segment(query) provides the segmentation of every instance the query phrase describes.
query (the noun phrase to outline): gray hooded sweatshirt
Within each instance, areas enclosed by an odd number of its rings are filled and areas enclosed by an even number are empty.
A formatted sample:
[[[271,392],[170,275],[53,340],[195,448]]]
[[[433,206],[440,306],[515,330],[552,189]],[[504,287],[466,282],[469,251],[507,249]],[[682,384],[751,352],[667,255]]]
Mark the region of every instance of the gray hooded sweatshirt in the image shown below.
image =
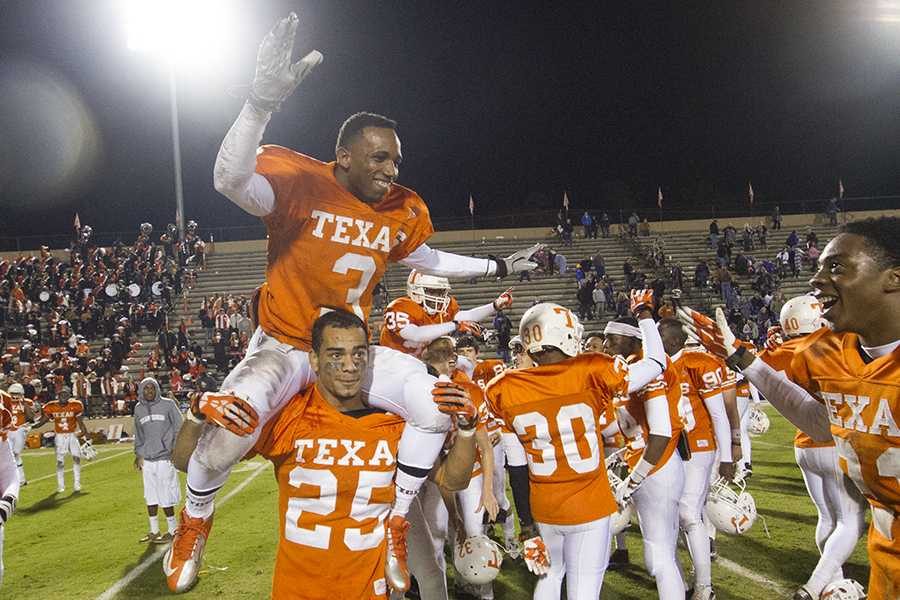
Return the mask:
[[[138,390],[139,401],[134,409],[135,454],[147,461],[170,460],[176,437],[182,424],[183,420],[180,410],[174,400],[161,397],[160,387],[157,381],[150,376],[141,381]],[[149,402],[144,399],[143,388],[148,382],[155,387],[155,399]]]

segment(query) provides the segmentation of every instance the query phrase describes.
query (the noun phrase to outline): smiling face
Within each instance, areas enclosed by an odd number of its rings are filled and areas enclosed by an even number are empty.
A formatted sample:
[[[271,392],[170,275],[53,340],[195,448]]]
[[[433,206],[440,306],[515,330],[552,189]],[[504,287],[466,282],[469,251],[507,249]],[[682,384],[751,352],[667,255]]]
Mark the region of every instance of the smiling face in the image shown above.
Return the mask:
[[[317,386],[323,397],[335,406],[350,406],[361,403],[360,394],[362,382],[368,363],[368,346],[365,331],[360,327],[347,328],[328,326],[323,331],[321,344],[318,351],[310,353],[310,363],[317,376]]]
[[[393,129],[382,127],[364,127],[360,134],[353,136],[347,145],[338,147],[336,157],[337,166],[335,175],[339,182],[361,201],[371,204],[377,203],[384,197],[399,174],[399,166],[402,160],[400,140]]]
[[[815,290],[814,294],[822,305],[823,317],[831,323],[835,332],[854,332],[861,336],[864,343],[877,345],[882,337],[881,333],[888,324],[896,319],[895,307],[897,294],[889,293],[894,285],[895,269],[887,268],[880,262],[881,258],[862,236],[843,232],[828,243],[819,258],[819,268],[810,283]]]

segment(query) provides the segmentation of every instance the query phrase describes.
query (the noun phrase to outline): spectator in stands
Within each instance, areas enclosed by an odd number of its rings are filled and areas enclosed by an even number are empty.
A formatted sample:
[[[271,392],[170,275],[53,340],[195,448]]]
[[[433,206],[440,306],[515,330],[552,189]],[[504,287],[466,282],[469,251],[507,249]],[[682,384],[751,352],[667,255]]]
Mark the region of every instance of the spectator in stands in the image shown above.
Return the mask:
[[[709,232],[708,238],[709,248],[717,248],[719,240],[719,235],[720,233],[718,223],[716,219],[714,219],[710,222],[708,230]]]
[[[602,234],[602,238],[608,238],[610,234],[610,219],[608,213],[605,211],[603,211],[600,218],[600,227]]]
[[[805,235],[806,247],[809,248],[812,244],[818,245],[819,240],[817,235],[811,227],[807,227],[806,236]]]
[[[386,286],[380,280],[373,289],[373,302],[374,300],[373,308],[377,311],[383,311],[389,300],[388,292]]]
[[[735,256],[734,266],[736,273],[741,276],[746,276],[750,274],[750,260],[747,256],[742,253],[738,253],[736,257]]]
[[[493,327],[496,332],[497,349],[497,353],[505,363],[510,361],[509,346],[509,342],[511,338],[512,324],[510,320],[501,309],[495,315],[493,321]]]
[[[818,247],[816,243],[811,243],[806,253],[806,259],[810,270],[814,272],[817,268],[817,262],[821,252]]]
[[[572,223],[571,219],[567,218],[563,224],[561,230],[561,238],[564,246],[571,246],[573,243],[574,226]]]
[[[614,284],[610,278],[604,275],[603,282],[603,288],[606,305],[606,311],[611,312],[616,312],[616,296]]]
[[[579,288],[584,284],[585,279],[585,275],[583,267],[581,263],[576,266],[575,273],[575,277],[576,283]]]
[[[596,283],[593,275],[585,280],[579,288],[577,294],[577,299],[579,304],[578,317],[583,321],[589,320],[593,318],[593,307],[594,309],[593,293]]]
[[[828,200],[825,211],[829,219],[829,223],[832,227],[837,225],[837,215],[839,211],[838,203],[837,198],[832,197],[832,198]]]
[[[720,286],[722,299],[726,302],[726,307],[730,308],[736,304],[736,295],[731,274],[726,266],[721,266],[717,273],[717,278]]]
[[[603,314],[606,302],[605,293],[600,281],[598,281],[594,287],[592,294],[593,305],[596,311],[596,314],[598,318]]]
[[[672,284],[673,289],[684,289],[684,277],[683,270],[678,263],[672,265],[670,269],[670,273]]]
[[[716,253],[716,259],[718,267],[724,267],[730,263],[730,257],[731,253],[730,248],[724,238],[718,242]]]
[[[799,237],[796,230],[792,230],[788,236],[786,240],[786,245],[790,248],[796,247],[799,243]]]
[[[620,290],[616,296],[616,306],[615,304],[616,317],[629,316],[629,299],[628,295],[624,292]]]
[[[747,252],[751,251],[753,248],[753,240],[754,232],[752,228],[749,223],[745,223],[744,228],[742,234],[742,243],[744,251]]]
[[[567,261],[565,256],[560,253],[556,253],[554,257],[554,267],[558,274],[563,275],[567,272]]]
[[[583,226],[584,238],[587,239],[591,237],[596,237],[596,235],[591,236],[594,231],[594,222],[593,217],[586,210],[581,217],[581,225]]]
[[[767,238],[768,230],[765,224],[765,221],[761,221],[760,225],[757,227],[756,234],[759,241],[759,246],[763,248],[767,248]]]
[[[804,253],[796,244],[792,246],[788,246],[787,250],[789,265],[793,277],[798,277],[801,269],[801,263]]]
[[[776,205],[773,210],[772,216],[772,220],[773,230],[780,230],[782,227],[782,216],[780,206]]]
[[[628,219],[628,232],[631,237],[636,237],[638,234],[638,227],[640,220],[636,212],[632,212]]]
[[[647,219],[645,217],[639,225],[639,235],[642,237],[646,237],[650,236],[651,230],[650,225]]]

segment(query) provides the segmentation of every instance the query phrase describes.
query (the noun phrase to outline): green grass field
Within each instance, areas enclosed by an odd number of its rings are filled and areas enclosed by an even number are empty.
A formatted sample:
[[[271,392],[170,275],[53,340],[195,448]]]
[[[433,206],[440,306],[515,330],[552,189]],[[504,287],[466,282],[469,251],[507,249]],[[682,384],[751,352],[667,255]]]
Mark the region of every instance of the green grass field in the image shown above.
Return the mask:
[[[110,445],[99,448],[100,455],[83,470],[83,492],[71,494],[71,473],[67,473],[67,492],[57,496],[53,450],[32,450],[24,457],[30,484],[23,489],[18,511],[7,527],[4,555],[6,570],[0,598],[21,600],[117,598],[126,599],[168,597],[161,569],[161,547],[137,544],[148,528],[140,474],[133,470],[131,446]],[[714,564],[713,579],[721,600],[784,598],[805,581],[819,557],[814,542],[815,513],[792,455],[793,428],[770,409],[771,431],[753,441],[754,475],[750,488],[772,537],[767,537],[761,520],[743,537],[718,536],[721,559]],[[199,584],[184,597],[228,599],[264,598],[268,595],[277,538],[277,490],[268,464],[258,460],[241,465],[219,496],[220,501]],[[602,598],[639,600],[655,597],[655,586],[642,568],[640,536],[635,527],[628,540],[633,566],[624,572],[607,572]],[[520,561],[507,560],[494,588],[497,599],[531,598],[532,578]],[[866,585],[868,565],[863,539],[843,572]]]

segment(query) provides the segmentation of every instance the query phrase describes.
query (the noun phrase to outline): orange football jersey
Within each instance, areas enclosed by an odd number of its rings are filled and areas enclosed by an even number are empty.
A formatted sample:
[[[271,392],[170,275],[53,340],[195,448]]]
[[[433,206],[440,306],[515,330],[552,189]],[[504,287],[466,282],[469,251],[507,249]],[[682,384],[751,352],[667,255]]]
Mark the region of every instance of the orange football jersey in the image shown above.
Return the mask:
[[[384,574],[386,555],[385,521],[394,497],[393,481],[397,450],[404,423],[398,416],[376,412],[356,417],[338,411],[322,398],[314,385],[293,398],[265,427],[253,451],[270,460],[274,466],[279,489],[280,536],[273,579],[272,599],[387,598]]]
[[[12,403],[12,399],[10,395],[0,389],[0,442],[5,442],[7,438],[7,433],[14,429],[13,423],[14,419]]]
[[[627,395],[620,409],[624,409],[636,423],[641,427],[644,445],[649,435],[649,425],[644,407],[644,403],[655,397],[666,397],[671,425],[671,438],[659,460],[651,471],[651,475],[665,465],[676,449],[683,427],[678,408],[681,395],[681,383],[679,375],[670,358],[667,357],[666,370],[653,381],[646,385],[637,392]],[[637,457],[631,455],[629,463],[632,467],[643,452],[642,445]],[[629,362],[640,360],[639,356],[634,355],[629,358]]]
[[[500,374],[506,369],[506,365],[502,360],[496,359],[488,359],[484,360],[479,360],[476,364],[474,368],[472,380],[484,389],[493,378]]]
[[[541,523],[567,525],[584,523],[608,516],[617,510],[606,472],[600,433],[613,418],[613,398],[627,392],[627,365],[620,359],[603,354],[584,354],[555,364],[538,366],[524,370],[507,370],[488,384],[486,394],[490,411],[503,422],[504,428],[516,434],[525,448],[529,469],[531,509],[535,520]]]
[[[17,401],[13,398],[11,398],[11,402],[13,418],[12,430],[18,429],[26,424],[26,408],[33,409],[34,405],[33,401],[27,398],[23,398],[21,401]]]
[[[312,323],[326,308],[352,311],[366,322],[370,311],[374,286],[381,278],[389,262],[404,258],[428,239],[433,230],[426,204],[415,192],[394,183],[380,203],[372,205],[364,203],[339,184],[334,175],[334,163],[325,163],[279,146],[263,146],[258,154],[256,170],[268,180],[276,194],[274,212],[262,218],[268,230],[268,251],[266,281],[260,290],[259,321],[265,331],[279,340],[304,350],[310,349]]]
[[[460,383],[469,393],[473,403],[476,407],[478,411],[478,428],[487,431],[489,426],[496,428],[497,426],[488,408],[483,389],[471,381],[465,381]],[[483,473],[482,455],[479,447],[476,447],[476,459],[473,468],[472,477],[475,477]]]
[[[694,349],[684,349],[670,358],[680,379],[681,397],[679,403],[679,413],[692,452],[701,452],[712,451],[717,448],[716,439],[711,416],[706,405],[705,400],[721,392],[725,368],[724,362],[706,351]]]
[[[765,349],[757,356],[775,370],[784,372],[789,379],[796,380],[790,370],[790,366],[794,357],[794,353],[809,344],[806,336],[787,339],[781,346],[773,350]],[[801,430],[797,428],[794,440],[794,447],[801,448],[829,447],[834,446],[834,441],[824,442],[817,442]]]
[[[54,425],[54,429],[56,433],[73,433],[78,430],[77,423],[77,418],[84,413],[83,405],[80,400],[70,399],[64,405],[57,400],[49,402],[43,406],[42,411],[47,417],[53,419]]]
[[[435,314],[428,314],[422,306],[405,295],[391,302],[385,309],[379,344],[402,352],[419,356],[428,344],[404,340],[399,333],[403,328],[409,325],[423,326],[451,322],[459,310],[459,306],[455,298],[451,297],[447,312]]]
[[[825,402],[841,467],[868,500],[872,509],[872,521],[868,537],[868,549],[870,564],[869,598],[896,600],[900,594],[900,460],[900,346],[888,355],[866,361],[861,354],[859,337],[851,333],[837,334],[825,328],[808,335],[810,342],[803,352],[796,352],[789,368],[794,381]]]

